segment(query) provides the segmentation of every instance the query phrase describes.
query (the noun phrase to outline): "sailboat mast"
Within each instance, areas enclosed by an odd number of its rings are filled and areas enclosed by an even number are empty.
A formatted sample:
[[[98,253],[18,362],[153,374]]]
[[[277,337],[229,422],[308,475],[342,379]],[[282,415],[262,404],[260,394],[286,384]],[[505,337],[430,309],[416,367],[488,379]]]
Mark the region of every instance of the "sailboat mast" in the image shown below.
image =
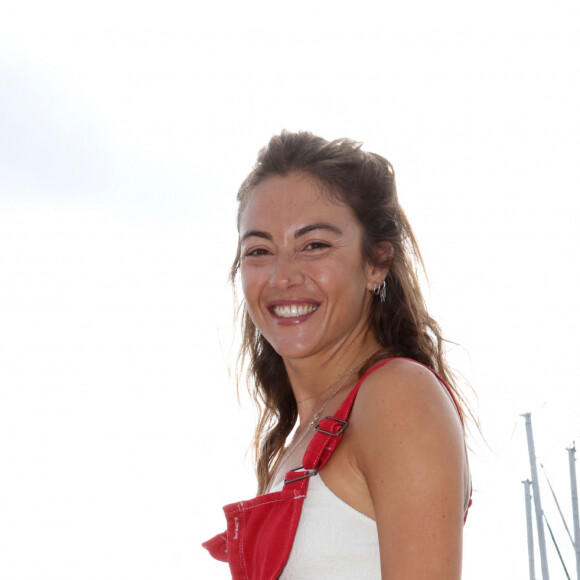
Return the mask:
[[[532,479],[533,497],[534,501],[538,539],[540,554],[542,574],[543,580],[549,580],[549,575],[546,548],[541,501],[537,468],[531,420],[531,413],[526,413],[522,415],[525,419],[526,430],[529,455]]]
[[[530,490],[531,482],[529,479],[521,482],[524,484],[525,494],[526,519],[527,525],[528,555],[529,553],[529,568],[530,580],[535,580],[535,567],[534,556],[533,533],[531,498],[531,494]]]
[[[567,449],[569,457],[569,463],[571,487],[573,520],[574,538],[574,544],[576,560],[577,579],[580,580],[580,530],[578,500],[578,491],[576,478],[575,459],[575,444],[573,443],[572,447]]]

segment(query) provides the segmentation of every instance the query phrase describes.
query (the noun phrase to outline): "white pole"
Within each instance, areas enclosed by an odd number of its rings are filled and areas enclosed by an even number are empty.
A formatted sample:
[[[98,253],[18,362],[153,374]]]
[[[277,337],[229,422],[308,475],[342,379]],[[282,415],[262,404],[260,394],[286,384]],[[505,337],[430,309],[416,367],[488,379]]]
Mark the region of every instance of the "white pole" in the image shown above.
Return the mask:
[[[534,546],[533,543],[533,530],[532,517],[531,496],[530,489],[531,483],[529,479],[521,482],[524,484],[525,492],[525,503],[526,511],[527,533],[528,546],[529,562],[529,568],[530,580],[535,580]]]
[[[532,479],[533,495],[535,510],[538,539],[540,554],[542,574],[543,580],[549,580],[549,575],[546,548],[543,519],[543,510],[542,510],[538,475],[537,471],[535,451],[531,419],[531,413],[526,413],[522,415],[525,419],[528,446],[530,463]]]
[[[569,462],[571,486],[572,498],[573,525],[574,533],[574,542],[576,561],[577,579],[580,580],[580,531],[577,484],[576,480],[575,457],[575,444],[573,443],[572,447],[567,449],[569,456]]]

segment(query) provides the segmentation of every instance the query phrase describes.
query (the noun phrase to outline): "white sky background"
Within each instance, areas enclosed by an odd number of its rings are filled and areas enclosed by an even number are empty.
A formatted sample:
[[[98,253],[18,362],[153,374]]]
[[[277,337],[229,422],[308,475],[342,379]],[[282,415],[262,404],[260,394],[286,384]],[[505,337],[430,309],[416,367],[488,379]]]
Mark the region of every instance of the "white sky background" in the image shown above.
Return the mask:
[[[580,152],[580,26],[575,2],[356,2],[217,2],[213,3],[105,1],[98,3],[3,1],[0,11],[0,574],[3,579],[154,579],[229,578],[226,566],[212,561],[199,544],[225,527],[221,505],[253,496],[255,486],[248,449],[254,414],[245,396],[239,409],[227,365],[233,366],[232,297],[226,277],[235,249],[235,194],[261,146],[280,129],[309,129],[327,138],[349,136],[389,158],[396,168],[400,197],[418,236],[430,278],[429,307],[455,346],[450,359],[478,393],[480,418],[491,449],[474,442],[474,502],[465,531],[464,578],[528,579],[523,484],[529,470],[522,412],[532,411],[538,453],[571,525],[567,446],[580,438],[577,356],[580,310],[578,163]],[[541,497],[571,574],[574,570],[573,552],[545,485]],[[552,578],[564,578],[552,544],[548,545]]]

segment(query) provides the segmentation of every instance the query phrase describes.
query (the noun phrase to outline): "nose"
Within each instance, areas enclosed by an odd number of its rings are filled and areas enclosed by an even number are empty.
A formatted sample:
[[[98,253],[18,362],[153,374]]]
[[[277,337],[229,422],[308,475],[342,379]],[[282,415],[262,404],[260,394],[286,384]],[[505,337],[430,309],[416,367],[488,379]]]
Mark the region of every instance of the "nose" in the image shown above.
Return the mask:
[[[285,289],[302,284],[304,279],[300,264],[293,256],[283,252],[279,252],[275,257],[272,263],[272,269],[270,275],[270,286],[281,289]]]

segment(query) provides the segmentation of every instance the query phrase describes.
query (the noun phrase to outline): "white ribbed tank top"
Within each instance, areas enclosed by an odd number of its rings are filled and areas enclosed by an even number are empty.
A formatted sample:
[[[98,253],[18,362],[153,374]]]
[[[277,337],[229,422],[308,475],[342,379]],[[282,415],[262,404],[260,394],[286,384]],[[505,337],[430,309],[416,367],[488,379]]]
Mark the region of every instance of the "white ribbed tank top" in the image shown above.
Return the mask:
[[[331,491],[318,474],[310,479],[291,553],[280,579],[285,580],[305,579],[330,580],[380,580],[381,576],[378,534],[375,520],[359,512],[342,500]],[[277,491],[282,488],[281,484],[272,491]]]

